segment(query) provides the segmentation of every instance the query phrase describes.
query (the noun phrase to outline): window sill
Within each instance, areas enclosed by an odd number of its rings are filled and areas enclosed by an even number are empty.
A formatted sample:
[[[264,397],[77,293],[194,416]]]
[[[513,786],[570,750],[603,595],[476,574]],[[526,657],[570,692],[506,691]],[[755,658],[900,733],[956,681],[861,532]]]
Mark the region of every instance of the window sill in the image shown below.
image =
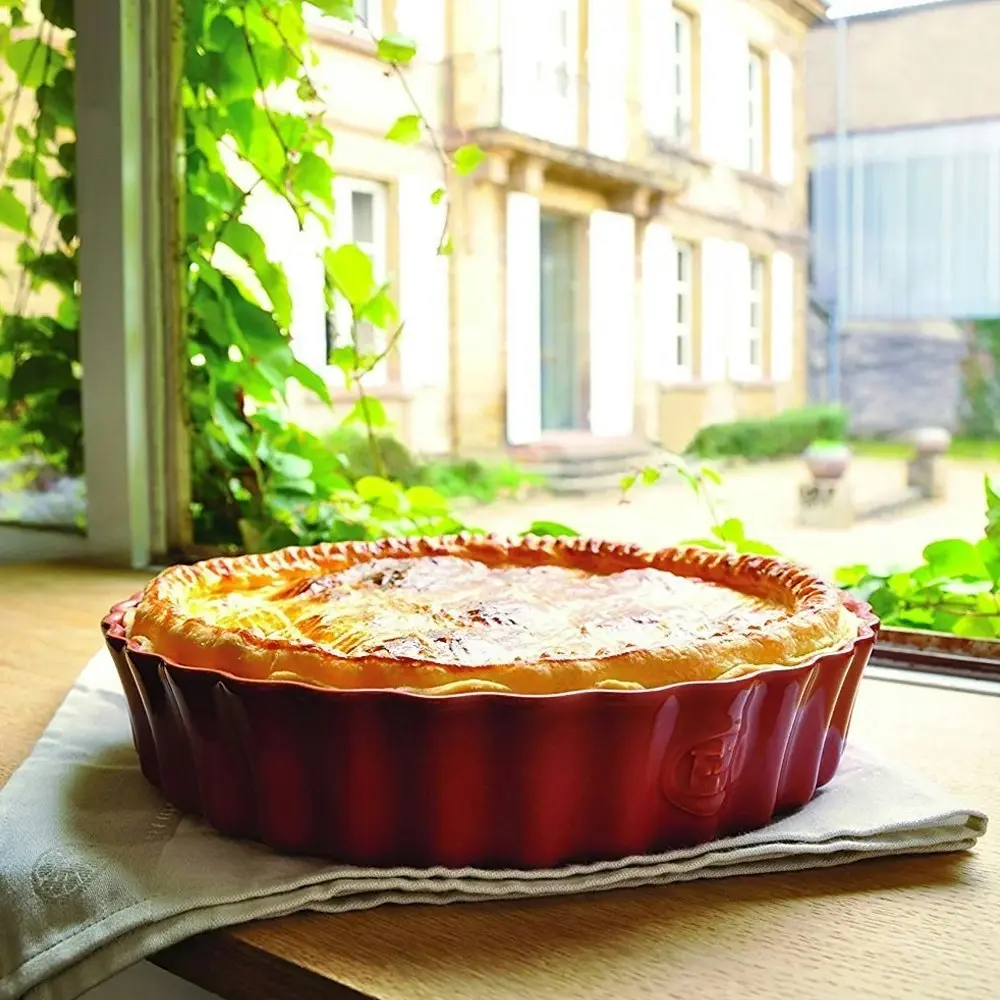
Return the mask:
[[[783,194],[788,191],[791,185],[783,184],[778,182],[768,175],[760,172],[738,168],[736,171],[738,177],[744,182],[773,194]]]
[[[753,391],[771,391],[775,389],[775,384],[772,380],[761,378],[745,378],[731,380],[731,384],[737,388],[742,390]]]
[[[308,33],[312,40],[332,47],[339,48],[360,54],[377,57],[377,47],[374,41],[360,33],[364,28],[334,27],[328,24],[313,23],[308,25]]]
[[[412,399],[414,394],[397,382],[389,382],[373,386],[366,386],[364,391],[367,397],[377,399],[381,401],[399,401],[404,402]],[[337,384],[330,386],[330,395],[335,404],[355,403],[359,397],[356,390],[343,388],[341,380],[336,380]]]

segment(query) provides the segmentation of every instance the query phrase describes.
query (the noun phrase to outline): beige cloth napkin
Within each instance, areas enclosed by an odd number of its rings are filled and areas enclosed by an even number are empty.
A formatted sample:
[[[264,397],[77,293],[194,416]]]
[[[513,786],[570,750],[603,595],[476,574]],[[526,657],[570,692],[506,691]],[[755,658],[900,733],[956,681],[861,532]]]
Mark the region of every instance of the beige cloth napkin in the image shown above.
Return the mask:
[[[806,808],[760,831],[666,854],[548,871],[374,870],[343,867],[309,859],[282,857],[257,844],[228,840],[166,805],[140,774],[132,746],[125,704],[110,658],[103,652],[88,665],[34,750],[0,794],[0,1000],[68,1000],[132,964],[176,942],[209,929],[305,909],[337,912],[395,903],[444,903],[574,893],[727,876],[837,865],[883,855],[965,850],[985,832],[987,817],[858,750],[849,750],[835,779]]]

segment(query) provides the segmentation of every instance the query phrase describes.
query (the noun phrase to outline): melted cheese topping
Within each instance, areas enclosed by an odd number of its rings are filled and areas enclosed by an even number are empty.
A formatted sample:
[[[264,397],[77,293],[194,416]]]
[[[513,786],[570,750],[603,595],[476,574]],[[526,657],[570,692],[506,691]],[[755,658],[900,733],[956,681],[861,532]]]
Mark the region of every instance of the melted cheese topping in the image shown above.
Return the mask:
[[[455,556],[376,559],[333,574],[279,582],[249,591],[215,592],[191,598],[187,612],[215,626],[248,631],[259,638],[312,642],[344,658],[381,657],[465,667],[612,656],[631,651],[683,646],[727,634],[753,635],[791,614],[792,608],[772,597],[757,596],[721,585],[648,567],[601,575],[559,565],[494,566]]]

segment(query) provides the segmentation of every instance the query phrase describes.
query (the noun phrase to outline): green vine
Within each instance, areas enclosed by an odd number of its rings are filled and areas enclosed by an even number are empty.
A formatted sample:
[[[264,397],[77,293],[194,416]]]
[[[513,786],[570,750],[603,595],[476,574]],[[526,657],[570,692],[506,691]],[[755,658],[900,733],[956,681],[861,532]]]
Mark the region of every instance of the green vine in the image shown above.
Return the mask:
[[[405,487],[386,478],[376,433],[388,424],[384,408],[364,390],[363,377],[394,350],[403,329],[389,285],[376,283],[371,259],[355,245],[333,246],[333,136],[325,123],[321,93],[308,74],[315,61],[300,0],[182,0],[185,30],[181,90],[184,142],[185,351],[188,362],[187,399],[195,542],[205,545],[260,550],[295,543],[413,533],[439,533],[460,528],[445,499],[428,486]],[[4,121],[0,223],[18,234],[20,275],[12,304],[0,327],[0,415],[18,426],[21,450],[32,450],[71,476],[82,472],[76,216],[75,212],[72,32],[72,0],[42,0],[42,23],[29,26],[23,1],[0,0],[9,20],[0,27],[0,54],[14,72],[17,86]],[[328,310],[341,295],[351,308],[351,343],[336,348],[330,360],[357,399],[343,424],[363,426],[378,475],[350,482],[342,458],[288,416],[287,387],[292,380],[329,405],[328,378],[295,358],[289,336],[293,307],[286,276],[243,210],[259,188],[283,200],[300,230],[315,224],[331,239],[322,254]],[[449,158],[417,107],[394,123],[386,138],[406,144],[431,139],[446,175],[472,173],[483,156],[475,146],[461,147]],[[372,39],[377,53],[411,96],[403,67],[416,55],[415,43],[397,34]],[[362,353],[357,332],[363,322],[385,331],[385,348],[376,356]],[[354,19],[353,0],[322,0],[313,5],[342,20]],[[55,292],[55,309],[29,310],[30,292]],[[36,110],[30,126],[15,124],[18,109],[32,92]],[[292,89],[299,105],[288,111],[275,98]],[[451,252],[447,228],[440,236],[439,253]],[[15,189],[14,181],[28,182],[28,198]],[[443,187],[431,197],[436,204],[448,198]],[[18,154],[7,161],[16,137]]]

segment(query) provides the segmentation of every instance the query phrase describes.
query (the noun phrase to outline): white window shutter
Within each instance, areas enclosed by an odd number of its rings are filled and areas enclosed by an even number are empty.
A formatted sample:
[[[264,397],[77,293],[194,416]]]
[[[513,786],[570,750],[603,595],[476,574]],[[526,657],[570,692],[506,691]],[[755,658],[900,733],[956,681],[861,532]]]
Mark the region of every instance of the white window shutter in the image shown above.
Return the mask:
[[[590,216],[589,235],[590,281],[590,426],[593,434],[606,437],[628,437],[634,433],[636,360],[635,315],[636,277],[635,268],[635,219],[631,214],[597,211]]]
[[[774,180],[781,184],[791,184],[795,176],[795,136],[794,69],[791,59],[782,52],[774,51],[769,56],[770,96],[770,151],[771,173]]]
[[[738,169],[750,168],[750,87],[749,80],[750,48],[748,39],[731,20],[726,26],[726,43],[729,54],[727,62],[728,68],[727,113],[729,117],[729,134],[727,163]]]
[[[450,350],[449,295],[449,257],[437,254],[437,248],[444,226],[445,206],[431,203],[431,195],[441,182],[433,177],[403,175],[398,183],[398,246],[399,250],[398,301],[399,315],[404,327],[398,343],[402,384],[408,388],[448,384]]]
[[[675,298],[676,264],[673,239],[668,228],[661,223],[650,222],[646,225],[643,239],[642,260],[643,355],[642,372],[644,381],[663,382],[669,378],[671,366],[671,335],[676,322],[676,302]]]
[[[428,62],[439,62],[444,58],[446,50],[446,0],[395,0],[395,15],[397,31],[401,34],[412,39],[417,45],[417,59]]]
[[[728,336],[728,369],[730,378],[734,380],[748,380],[752,375],[750,368],[750,251],[746,245],[736,242],[729,242],[727,248],[728,289],[727,302],[729,313],[727,318]]]
[[[353,242],[352,221],[352,190],[351,179],[337,175],[334,180],[334,189],[335,209],[332,223],[331,244],[334,247]],[[338,291],[334,296],[333,316],[339,344],[340,337],[347,338],[352,327],[352,315],[349,302]]]
[[[315,371],[322,372],[326,366],[326,312],[324,294],[324,266],[320,255],[326,243],[326,236],[316,219],[307,219],[304,231],[300,231],[293,213],[285,201],[268,189],[259,188],[248,197],[243,218],[255,227],[265,244],[268,258],[285,271],[292,308],[290,331],[291,346],[296,357]]]
[[[629,20],[619,0],[589,0],[587,94],[589,111],[588,130],[588,145],[591,151],[599,155],[615,159],[625,159],[628,144],[627,125],[629,119],[627,103],[627,68],[631,63],[629,48]]]
[[[701,151],[709,160],[743,169],[748,163],[749,88],[748,71],[749,45],[736,20],[731,0],[704,0],[701,19]]]
[[[306,219],[304,231],[296,235],[296,251],[293,260],[283,260],[292,304],[292,320],[290,330],[291,346],[298,359],[315,371],[322,372],[327,366],[325,279],[325,269],[321,254],[327,242],[326,234],[315,218]]]
[[[510,445],[528,444],[538,440],[541,433],[540,252],[540,207],[538,199],[522,192],[508,192],[507,197],[506,256],[506,407],[507,440]]]
[[[729,245],[726,241],[710,237],[701,244],[701,285],[700,292],[701,314],[701,380],[708,383],[724,381],[727,371],[729,312],[728,302],[734,293],[730,285]]]
[[[673,105],[673,66],[674,50],[672,16],[672,3],[668,0],[643,0],[642,17],[642,95],[643,119],[647,130],[655,136],[668,136],[671,130]]]
[[[795,361],[794,350],[796,282],[794,258],[786,251],[775,252],[771,259],[771,379],[775,382],[787,382],[793,378]]]

